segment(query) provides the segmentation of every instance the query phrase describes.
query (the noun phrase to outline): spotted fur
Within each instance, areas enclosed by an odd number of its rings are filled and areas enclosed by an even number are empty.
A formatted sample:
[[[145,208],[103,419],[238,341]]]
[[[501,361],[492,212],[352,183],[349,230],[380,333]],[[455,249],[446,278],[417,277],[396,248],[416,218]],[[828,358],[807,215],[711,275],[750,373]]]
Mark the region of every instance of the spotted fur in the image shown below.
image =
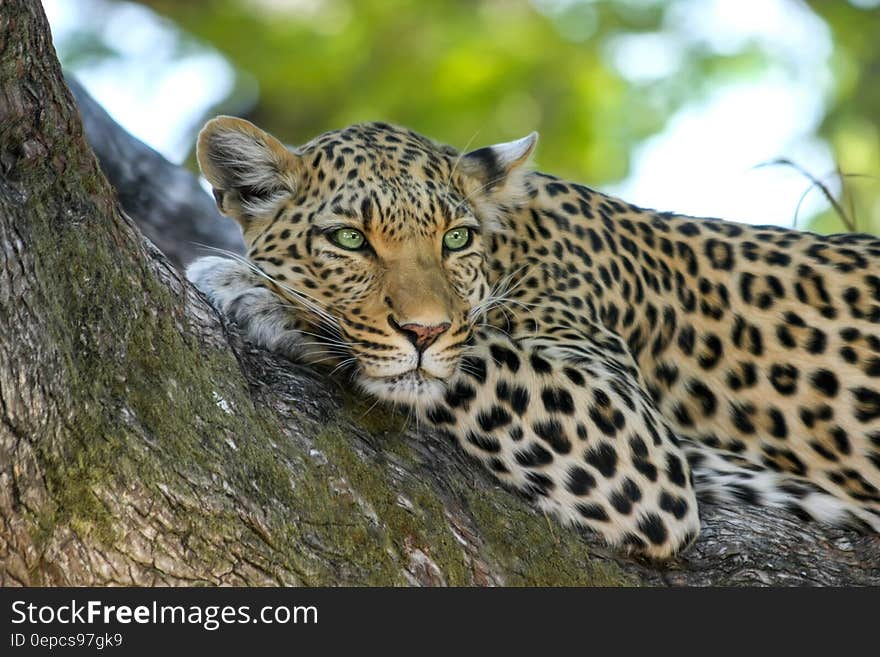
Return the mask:
[[[222,211],[240,221],[248,249],[247,259],[205,258],[191,265],[188,276],[259,344],[306,362],[350,369],[360,387],[383,400],[411,405],[507,484],[535,498],[540,507],[595,532],[611,544],[663,559],[683,549],[699,534],[698,499],[781,507],[803,518],[879,531],[880,519],[880,240],[863,234],[827,236],[649,211],[524,166],[536,136],[463,154],[407,130],[376,122],[327,133],[297,149],[289,149],[247,122],[222,116],[208,124],[199,138],[199,160]],[[362,231],[367,247],[357,251],[342,249],[327,237],[342,226]],[[469,227],[472,237],[465,249],[448,251],[442,236],[454,227]]]

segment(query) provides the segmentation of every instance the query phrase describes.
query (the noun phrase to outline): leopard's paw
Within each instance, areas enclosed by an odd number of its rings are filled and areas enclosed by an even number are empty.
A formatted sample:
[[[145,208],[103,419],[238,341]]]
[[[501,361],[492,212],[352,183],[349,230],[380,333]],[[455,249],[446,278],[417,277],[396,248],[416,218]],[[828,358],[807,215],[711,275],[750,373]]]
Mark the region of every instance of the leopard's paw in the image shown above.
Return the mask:
[[[240,328],[251,341],[260,346],[283,355],[295,361],[309,361],[312,350],[309,344],[313,340],[303,333],[304,325],[293,313],[290,306],[266,285],[266,279],[256,272],[246,263],[223,257],[210,256],[199,259],[190,264],[186,271],[187,277],[200,291],[204,293],[215,307]]]

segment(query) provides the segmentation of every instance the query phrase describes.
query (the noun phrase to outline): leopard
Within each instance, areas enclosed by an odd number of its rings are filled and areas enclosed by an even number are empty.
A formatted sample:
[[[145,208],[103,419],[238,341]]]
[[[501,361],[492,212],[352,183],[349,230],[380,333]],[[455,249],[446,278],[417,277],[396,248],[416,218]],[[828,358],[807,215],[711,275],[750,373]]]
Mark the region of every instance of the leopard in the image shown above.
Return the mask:
[[[649,559],[669,560],[690,547],[699,535],[704,504],[774,508],[795,518],[874,533],[880,531],[880,238],[864,234],[820,235],[779,226],[761,226],[646,209],[531,167],[538,135],[463,151],[385,122],[367,122],[324,133],[301,146],[290,146],[244,119],[220,115],[206,123],[197,140],[197,159],[221,213],[239,222],[247,252],[200,257],[187,268],[187,277],[252,343],[333,376],[346,371],[359,389],[379,402],[406,408],[485,466],[498,481],[531,499],[540,510],[597,537],[612,548]]]

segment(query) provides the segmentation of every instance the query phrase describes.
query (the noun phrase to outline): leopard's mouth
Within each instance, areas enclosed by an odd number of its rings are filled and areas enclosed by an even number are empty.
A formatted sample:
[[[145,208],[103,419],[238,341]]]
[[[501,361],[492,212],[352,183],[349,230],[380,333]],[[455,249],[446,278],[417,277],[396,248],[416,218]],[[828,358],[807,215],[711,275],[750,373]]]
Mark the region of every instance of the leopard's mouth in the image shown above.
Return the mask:
[[[379,377],[380,379],[390,383],[403,382],[415,382],[419,383],[433,380],[436,381],[440,381],[441,379],[429,373],[424,368],[414,368],[403,373],[386,377]]]
[[[426,404],[443,396],[445,389],[445,382],[419,368],[414,368],[402,373],[384,377],[371,377],[362,374],[358,380],[359,385],[368,393],[383,400],[417,405]]]

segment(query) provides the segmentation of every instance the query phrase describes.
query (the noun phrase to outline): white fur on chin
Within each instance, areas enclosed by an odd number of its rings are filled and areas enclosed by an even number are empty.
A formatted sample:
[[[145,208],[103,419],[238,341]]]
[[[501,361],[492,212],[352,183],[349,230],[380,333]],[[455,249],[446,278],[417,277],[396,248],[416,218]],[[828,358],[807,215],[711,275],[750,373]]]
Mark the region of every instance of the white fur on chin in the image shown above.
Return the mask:
[[[367,393],[382,400],[411,405],[422,408],[442,398],[445,392],[445,383],[438,379],[424,376],[418,372],[412,371],[403,375],[394,377],[378,378],[362,376],[358,378],[358,385]]]

